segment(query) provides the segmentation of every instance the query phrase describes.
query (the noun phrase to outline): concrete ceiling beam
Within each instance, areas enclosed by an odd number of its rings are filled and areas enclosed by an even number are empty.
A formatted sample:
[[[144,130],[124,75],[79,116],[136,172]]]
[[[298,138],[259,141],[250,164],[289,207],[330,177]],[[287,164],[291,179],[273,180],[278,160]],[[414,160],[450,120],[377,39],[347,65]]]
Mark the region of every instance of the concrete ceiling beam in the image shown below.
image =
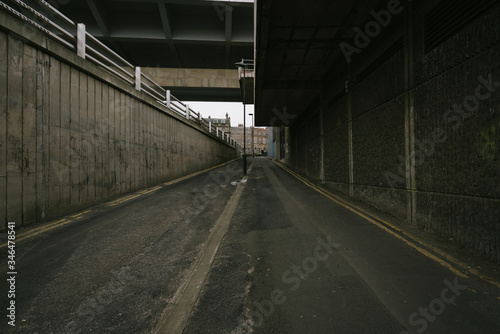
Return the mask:
[[[177,66],[182,68],[182,62],[177,49],[172,39],[172,35],[171,22],[167,9],[167,5],[164,3],[158,3],[158,6],[162,23],[163,28],[165,35],[170,51],[173,55]]]
[[[87,3],[99,28],[104,36],[110,36],[109,21],[109,17],[108,12],[104,7],[101,2],[99,2],[95,0],[86,0]]]
[[[103,6],[102,2],[94,0],[86,0],[87,4],[89,7],[96,22],[104,37],[109,37],[110,33],[109,14],[107,9]],[[113,49],[128,61],[130,62],[131,60],[130,56],[114,41],[110,39],[109,43]]]
[[[226,67],[229,67],[231,62],[230,57],[231,51],[232,29],[233,8],[229,5],[226,5],[225,18],[225,53]]]

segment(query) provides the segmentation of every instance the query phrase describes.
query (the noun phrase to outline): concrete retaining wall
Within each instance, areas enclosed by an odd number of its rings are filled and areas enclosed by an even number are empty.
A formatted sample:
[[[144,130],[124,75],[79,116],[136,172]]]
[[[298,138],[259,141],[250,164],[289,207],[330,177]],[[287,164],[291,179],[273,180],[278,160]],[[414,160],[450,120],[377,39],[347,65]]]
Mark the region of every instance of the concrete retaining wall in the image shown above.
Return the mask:
[[[14,221],[20,226],[48,220],[130,192],[216,165],[236,157],[236,150],[219,139],[203,131],[197,124],[189,123],[182,117],[169,110],[160,108],[157,102],[60,46],[0,12],[0,215],[2,222],[0,230],[4,230],[8,221]]]
[[[364,50],[346,73],[339,73],[326,84],[317,107],[304,113],[291,128],[291,156],[289,161],[294,167],[342,192],[389,213],[402,220],[456,242],[465,247],[500,263],[500,83],[500,6],[495,7],[432,50],[424,50],[422,41],[405,38],[406,51],[402,45],[381,62],[377,55],[384,46],[375,44],[372,50]],[[417,16],[414,23],[403,22],[400,27],[394,27],[395,35],[405,30],[404,25],[411,25],[416,37],[423,29]],[[377,68],[365,75],[360,75],[372,63],[378,63]],[[349,91],[345,92],[345,80],[349,80]],[[407,58],[410,51],[414,51],[416,58]]]

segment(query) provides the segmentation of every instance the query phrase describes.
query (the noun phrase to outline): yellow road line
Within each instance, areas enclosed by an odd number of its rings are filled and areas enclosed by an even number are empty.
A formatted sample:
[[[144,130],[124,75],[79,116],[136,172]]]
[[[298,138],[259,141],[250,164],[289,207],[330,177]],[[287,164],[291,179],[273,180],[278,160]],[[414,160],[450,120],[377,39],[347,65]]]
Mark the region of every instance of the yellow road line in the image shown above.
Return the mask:
[[[115,205],[113,204],[118,203],[124,201],[125,201],[134,195],[135,194],[131,194],[127,195],[123,197],[121,197],[117,199],[107,203],[107,205]]]
[[[16,242],[32,237],[61,226],[71,223],[73,220],[69,219],[61,219],[59,220],[17,235]],[[121,198],[112,201],[105,204],[105,205],[110,206],[114,206],[128,201],[133,199],[160,189],[163,187],[160,185],[153,188],[144,190],[140,192],[135,194],[131,194]],[[165,183],[165,185],[170,185],[195,176],[213,169],[218,168],[239,159],[240,158],[236,158],[229,161],[218,165],[180,178],[169,182]],[[79,219],[85,214],[91,212],[91,209],[83,212],[78,213],[71,216],[74,220]],[[0,249],[8,245],[8,241],[7,243],[1,244]]]
[[[28,231],[24,233],[17,234],[15,242],[17,242],[40,234],[47,231],[51,230],[55,228],[72,222],[73,220],[69,219],[64,218],[59,220]],[[71,216],[69,217],[74,219],[74,220],[78,219],[82,218],[82,216],[92,211],[91,210],[87,210]],[[1,244],[0,248],[2,248],[9,244],[7,243]]]
[[[276,162],[282,168],[303,182],[310,187],[320,192],[326,193],[330,196],[336,198],[340,203],[339,204],[360,215],[362,215],[358,212],[363,212],[409,238],[444,258],[447,260],[487,282],[499,288],[500,288],[500,282],[488,276],[473,268],[469,268],[469,265],[436,247],[422,240],[392,224],[370,213],[368,213],[359,207],[340,198],[302,178],[302,177],[280,163]],[[354,208],[354,210],[348,207]]]
[[[112,204],[115,205],[120,204],[131,200],[141,196],[141,194],[138,194],[133,196],[129,196],[126,198],[124,198],[117,202],[118,203]]]
[[[89,210],[82,212],[69,217],[73,218],[77,219],[80,218],[85,214],[91,211]]]
[[[66,225],[74,221],[72,220],[63,220],[58,223],[59,224],[54,224],[49,227],[43,229],[34,233],[28,233],[20,237],[16,238],[16,242],[24,240],[28,238],[35,237],[33,236],[39,235],[48,231],[64,225]]]
[[[138,192],[142,195],[148,194],[156,191],[162,188],[160,187],[162,186],[157,186],[157,187],[150,189],[144,190],[140,192]]]
[[[18,242],[26,239],[40,234],[71,222],[71,220],[62,219],[55,222],[48,224],[43,227],[38,228],[22,234],[20,234],[16,237],[15,241],[16,243]],[[2,248],[8,245],[8,241],[7,243],[2,244],[1,243],[0,248]]]
[[[139,194],[132,194],[118,199],[112,202],[107,203],[106,205],[109,206],[113,206],[126,202],[130,200],[138,197],[142,195],[143,194],[137,193]]]
[[[193,177],[211,170],[221,167],[230,163],[234,161],[239,159],[240,158],[236,158],[234,159],[229,161],[215,166],[204,170],[193,173],[177,179],[176,179],[165,183],[163,184],[168,186],[182,181]]]
[[[274,162],[280,167],[298,179],[309,187],[315,190],[331,200],[353,212],[367,220],[399,239],[429,258],[437,262],[444,267],[448,269],[458,276],[463,278],[467,278],[469,277],[449,263],[441,259],[403,237],[389,228],[390,227],[395,229],[396,231],[404,233],[405,236],[410,236],[391,224],[382,220],[377,217],[372,218],[367,216],[372,214],[370,214],[352,204],[348,204],[336,196],[315,185],[308,181],[278,162]],[[424,243],[420,242],[416,237],[411,237],[414,241],[424,245]],[[384,223],[377,222],[376,219]],[[389,227],[385,226],[384,224],[388,225]]]
[[[123,197],[108,203],[105,205],[111,206],[117,204],[122,201],[127,199],[131,196],[125,196],[127,197]]]
[[[18,234],[17,237],[22,237],[27,234],[31,234],[38,231],[43,230],[53,225],[59,224],[59,223],[67,221],[66,219],[60,219],[60,220],[48,224],[23,233]]]
[[[361,212],[368,214],[376,219],[400,233],[413,240],[419,243],[423,246],[430,249],[434,252],[445,258],[450,261],[455,263],[463,268],[467,268],[469,266],[461,261],[446,253],[441,250],[410,234],[396,226],[370,213],[368,213],[359,207],[354,204],[350,203],[331,193],[326,190],[321,188],[306,180],[306,181],[310,187],[316,188],[320,189],[344,204],[353,208]],[[286,169],[289,173],[293,173],[296,177],[301,178],[301,176],[292,171],[285,166],[282,165],[282,168]]]

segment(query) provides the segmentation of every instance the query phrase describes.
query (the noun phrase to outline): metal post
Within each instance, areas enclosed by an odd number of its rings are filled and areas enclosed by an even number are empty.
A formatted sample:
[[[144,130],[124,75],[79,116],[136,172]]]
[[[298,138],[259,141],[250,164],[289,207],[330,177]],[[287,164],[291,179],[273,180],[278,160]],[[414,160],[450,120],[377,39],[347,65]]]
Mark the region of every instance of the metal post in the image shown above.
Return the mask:
[[[254,126],[252,126],[252,157],[254,157],[255,150],[254,135]]]
[[[209,126],[208,124],[209,128],[209,133],[212,133],[212,122],[209,122]]]
[[[247,165],[246,154],[247,156],[246,147],[246,69],[247,63],[245,63],[246,59],[242,59],[242,61],[234,64],[239,68],[243,68],[243,107],[244,105],[243,112],[243,165],[243,174],[246,175],[247,173]],[[253,65],[253,61],[252,59],[252,63]]]
[[[246,80],[245,82],[246,77],[245,64],[243,67],[244,78],[243,83],[243,102],[244,108],[243,117],[244,121],[243,132],[244,146],[243,153],[244,151],[243,162],[243,169],[244,175],[247,175],[247,171],[246,150]]]
[[[167,108],[170,108],[171,106],[171,97],[170,90],[167,90],[166,93],[166,98]]]
[[[137,66],[135,69],[135,86],[136,90],[141,91],[141,79],[142,75],[141,71],[141,67]]]
[[[77,55],[85,60],[86,56],[86,28],[85,24],[81,23],[77,23]]]
[[[251,139],[252,145],[251,143],[252,157],[254,158],[255,145],[254,140],[254,114],[252,113],[249,114],[252,116],[251,131]]]
[[[188,103],[186,106],[186,117],[189,121],[190,117],[190,111]]]

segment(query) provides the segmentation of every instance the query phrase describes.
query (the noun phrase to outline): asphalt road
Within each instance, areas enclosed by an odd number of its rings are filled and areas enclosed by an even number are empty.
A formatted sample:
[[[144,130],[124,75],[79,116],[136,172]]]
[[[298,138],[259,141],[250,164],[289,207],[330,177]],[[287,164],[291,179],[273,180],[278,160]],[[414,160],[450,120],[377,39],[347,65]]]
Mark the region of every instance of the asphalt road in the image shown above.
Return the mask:
[[[500,333],[500,285],[495,281],[489,282],[441,255],[428,245],[436,245],[436,240],[415,231],[418,238],[427,242],[424,246],[393,228],[385,229],[347,208],[298,179],[267,158],[256,158],[247,178],[243,178],[239,161],[176,183],[92,208],[79,215],[74,215],[60,226],[19,241],[16,246],[16,327],[9,326],[5,316],[0,328],[1,333],[176,333],[168,314],[185,315],[179,332],[190,333]],[[6,311],[8,289],[5,273],[0,300]],[[443,248],[455,257],[471,261],[469,256],[443,244]],[[0,251],[6,264],[8,250],[4,247]],[[495,275],[498,267],[490,265],[489,274]],[[30,232],[21,230],[19,236]]]

